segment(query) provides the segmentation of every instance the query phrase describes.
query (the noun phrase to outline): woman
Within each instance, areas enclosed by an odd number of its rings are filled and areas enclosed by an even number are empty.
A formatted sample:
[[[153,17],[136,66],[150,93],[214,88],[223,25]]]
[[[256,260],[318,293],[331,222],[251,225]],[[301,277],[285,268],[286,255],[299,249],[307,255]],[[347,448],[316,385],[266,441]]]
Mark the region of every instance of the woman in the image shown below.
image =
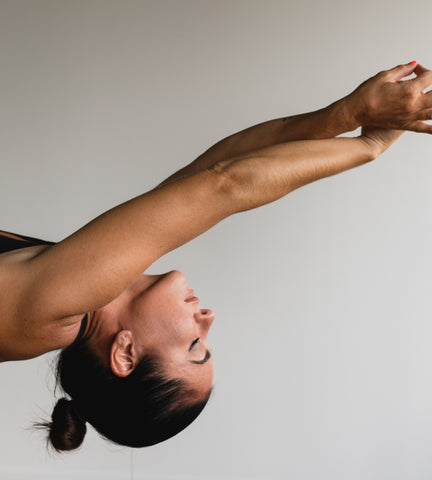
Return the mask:
[[[199,235],[230,215],[269,203],[310,182],[368,162],[376,158],[400,136],[403,130],[432,133],[432,127],[423,121],[432,119],[432,95],[422,93],[432,82],[432,71],[412,62],[380,73],[364,83],[348,96],[319,111],[266,122],[235,134],[221,141],[156,188],[103,214],[58,244],[2,232],[3,251],[0,255],[0,282],[2,294],[0,305],[0,361],[29,359],[56,349],[61,349],[58,365],[58,380],[70,399],[61,398],[54,409],[51,422],[47,424],[52,445],[59,451],[77,448],[83,440],[88,422],[107,438],[120,444],[137,447],[155,444],[176,434],[192,422],[204,407],[210,395],[213,369],[207,334],[214,318],[213,311],[200,308],[198,299],[189,287],[183,274],[175,270],[163,275],[142,274],[156,259]],[[360,126],[366,126],[357,138],[334,138],[339,134],[353,130]],[[413,72],[416,77],[411,80],[401,81]]]

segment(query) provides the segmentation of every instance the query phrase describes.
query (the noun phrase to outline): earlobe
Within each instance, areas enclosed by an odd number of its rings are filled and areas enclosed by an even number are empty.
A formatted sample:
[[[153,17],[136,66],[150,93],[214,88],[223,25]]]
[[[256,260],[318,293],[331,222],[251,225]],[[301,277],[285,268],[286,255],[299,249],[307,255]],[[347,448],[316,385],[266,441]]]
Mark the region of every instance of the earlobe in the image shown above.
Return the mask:
[[[133,343],[132,332],[128,330],[121,330],[116,336],[111,346],[110,363],[112,371],[116,376],[125,377],[132,373],[136,365],[136,360],[133,348]]]

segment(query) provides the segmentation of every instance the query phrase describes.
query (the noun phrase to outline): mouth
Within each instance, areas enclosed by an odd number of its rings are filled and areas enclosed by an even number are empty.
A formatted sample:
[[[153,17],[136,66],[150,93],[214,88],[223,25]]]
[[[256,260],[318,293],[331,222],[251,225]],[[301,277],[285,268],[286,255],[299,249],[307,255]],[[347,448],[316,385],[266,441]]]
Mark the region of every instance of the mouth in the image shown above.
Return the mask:
[[[196,297],[193,290],[189,293],[189,295],[184,301],[187,303],[195,303],[199,302],[199,298]]]

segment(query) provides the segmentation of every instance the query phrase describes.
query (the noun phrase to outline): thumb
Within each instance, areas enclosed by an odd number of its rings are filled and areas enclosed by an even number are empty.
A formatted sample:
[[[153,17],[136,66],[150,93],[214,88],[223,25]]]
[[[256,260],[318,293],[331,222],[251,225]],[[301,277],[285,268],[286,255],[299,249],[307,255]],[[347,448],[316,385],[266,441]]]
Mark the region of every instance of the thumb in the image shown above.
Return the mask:
[[[386,76],[389,81],[397,82],[401,80],[405,77],[412,74],[417,67],[417,61],[413,61],[407,64],[399,65],[391,69],[386,71]]]

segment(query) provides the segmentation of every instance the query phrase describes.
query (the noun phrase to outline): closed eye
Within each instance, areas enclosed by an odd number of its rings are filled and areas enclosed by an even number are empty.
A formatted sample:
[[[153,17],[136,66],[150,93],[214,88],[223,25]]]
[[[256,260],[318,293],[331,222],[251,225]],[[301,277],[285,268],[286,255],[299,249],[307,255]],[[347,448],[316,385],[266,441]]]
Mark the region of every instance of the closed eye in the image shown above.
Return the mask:
[[[198,338],[196,338],[192,343],[189,349],[190,352],[194,346],[198,343],[200,339]]]

